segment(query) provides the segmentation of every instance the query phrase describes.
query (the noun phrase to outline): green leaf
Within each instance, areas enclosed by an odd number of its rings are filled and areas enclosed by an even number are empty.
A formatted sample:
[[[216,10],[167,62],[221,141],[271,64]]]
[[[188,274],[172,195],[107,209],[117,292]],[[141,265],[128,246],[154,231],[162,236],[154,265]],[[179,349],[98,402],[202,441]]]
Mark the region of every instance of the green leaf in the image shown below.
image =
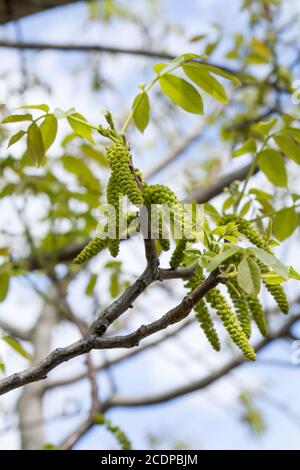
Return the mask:
[[[48,113],[49,109],[49,106],[46,104],[41,104],[39,105],[24,105],[17,108],[15,109],[34,109],[43,111],[47,113]]]
[[[300,129],[296,128],[289,127],[284,130],[285,135],[286,133],[288,134],[292,137],[299,143],[300,143]]]
[[[236,246],[234,246],[230,248],[225,250],[219,254],[213,257],[213,258],[208,264],[206,268],[209,272],[214,270],[221,264],[226,260],[235,254],[243,248]]]
[[[101,187],[99,181],[94,174],[86,164],[83,159],[77,158],[71,155],[64,155],[61,159],[62,164],[67,171],[73,174],[77,177],[78,182],[88,190],[90,191],[94,191],[99,194]]]
[[[42,134],[40,128],[34,123],[32,123],[29,128],[28,130],[27,139],[27,151],[29,155],[33,157],[34,162],[39,166],[45,153],[44,142],[43,144]]]
[[[11,115],[6,118],[3,121],[2,119],[2,124],[19,122],[28,121],[32,121],[32,119],[33,119],[31,114],[24,114],[20,115]]]
[[[286,281],[289,277],[289,272],[288,268],[279,261],[273,254],[269,253],[263,249],[255,247],[251,248],[249,248],[250,251],[266,265],[274,271]]]
[[[18,132],[10,138],[7,148],[8,148],[19,141],[26,133],[25,131],[21,130]]]
[[[95,286],[97,281],[97,274],[92,273],[90,276],[86,289],[85,294],[88,296],[92,296],[94,291]]]
[[[31,362],[32,358],[32,357],[23,347],[17,340],[9,336],[3,336],[3,338],[2,339],[13,349],[20,355],[24,358]]]
[[[239,284],[242,288],[247,294],[255,296],[259,294],[261,283],[261,277],[260,270],[256,262],[252,258],[248,257],[244,257],[240,263],[238,267],[237,276],[237,280]]]
[[[240,87],[241,83],[239,79],[233,75],[223,70],[211,65],[205,64],[201,64],[207,71],[231,81],[236,85]]]
[[[248,200],[244,205],[241,210],[239,214],[240,217],[244,217],[247,214],[251,207],[252,201],[250,200]]]
[[[289,272],[290,278],[297,279],[295,280],[300,280],[300,274],[291,266],[290,265]]]
[[[276,186],[283,187],[287,187],[287,174],[285,166],[283,157],[275,150],[271,149],[267,149],[260,153],[258,160],[258,164],[261,170],[272,183]]]
[[[119,274],[117,271],[115,271],[111,274],[110,283],[110,294],[112,298],[116,298],[119,294],[120,293],[120,289]]]
[[[277,122],[277,118],[274,118],[266,121],[262,121],[253,125],[251,129],[258,133],[259,134],[264,137],[268,135]]]
[[[95,161],[102,166],[103,166],[107,167],[108,165],[107,159],[104,153],[85,143],[80,147],[84,155],[89,158]]]
[[[5,363],[4,365],[3,360],[0,355],[0,372],[3,373],[5,372]]]
[[[300,148],[294,140],[288,136],[282,135],[278,135],[273,138],[282,152],[289,158],[294,161],[298,164],[300,164]]]
[[[184,72],[192,81],[206,92],[212,96],[217,100],[224,104],[228,104],[228,98],[225,90],[223,86],[208,72],[206,70],[201,64],[192,63],[188,64],[182,66]]]
[[[232,156],[235,158],[245,154],[251,153],[255,153],[257,148],[256,143],[254,139],[249,139],[238,149],[233,152]]]
[[[158,76],[161,72],[162,71],[167,68],[167,64],[163,63],[158,63],[156,64],[155,64],[153,68],[154,72],[158,74]]]
[[[278,285],[285,281],[284,280],[283,278],[273,271],[269,271],[271,272],[262,275],[263,279],[267,284],[272,285]]]
[[[40,127],[41,132],[45,150],[45,152],[49,149],[55,140],[57,133],[57,121],[56,117],[52,114],[48,114],[43,121]]]
[[[202,99],[200,95],[196,89],[189,83],[187,81],[172,74],[166,74],[161,76],[159,80],[162,90],[169,98],[172,101],[177,105],[184,109],[185,111],[196,114],[203,114],[203,106]]]
[[[0,274],[0,302],[4,301],[7,295],[9,289],[9,285],[10,277],[8,273],[3,272],[1,273]]]
[[[298,226],[299,224],[299,220],[298,215],[293,207],[284,208],[277,212],[274,218],[273,225],[273,232],[276,238],[280,241],[284,240],[291,236]]]
[[[76,121],[76,117],[82,121],[86,121],[88,125],[88,122],[85,117],[78,113],[74,113],[67,117],[67,119],[71,127],[75,133],[82,137],[86,138],[90,143],[94,143],[93,137],[92,136],[92,132],[90,127],[81,122]]]
[[[134,111],[133,114],[133,118],[136,126],[142,134],[148,125],[150,117],[150,105],[149,98],[147,93],[143,91],[143,92],[138,94],[135,98],[132,107]]]

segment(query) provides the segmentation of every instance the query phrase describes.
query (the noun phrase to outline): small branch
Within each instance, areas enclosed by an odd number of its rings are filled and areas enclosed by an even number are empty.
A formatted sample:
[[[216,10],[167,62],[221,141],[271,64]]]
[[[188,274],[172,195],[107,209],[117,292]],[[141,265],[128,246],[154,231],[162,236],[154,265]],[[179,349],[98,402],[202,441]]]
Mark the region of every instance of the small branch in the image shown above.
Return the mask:
[[[96,372],[103,371],[113,366],[118,365],[144,352],[157,346],[161,343],[169,339],[174,337],[180,333],[189,326],[194,323],[195,319],[191,317],[187,321],[180,323],[178,327],[167,333],[158,337],[158,338],[141,346],[140,348],[131,350],[126,354],[107,360],[101,364],[95,367]],[[51,390],[57,387],[66,386],[70,385],[79,381],[87,378],[86,372],[81,372],[65,378],[53,380],[45,384],[44,388],[44,392]]]
[[[41,380],[46,378],[48,373],[60,364],[80,355],[87,353],[94,349],[131,348],[138,345],[141,340],[168,327],[182,320],[187,317],[196,303],[211,289],[217,285],[219,281],[217,273],[214,272],[209,275],[207,279],[190,294],[185,296],[181,302],[175,307],[169,311],[159,319],[147,325],[143,325],[132,333],[124,336],[99,338],[95,334],[95,329],[91,327],[90,334],[85,338],[77,341],[66,347],[56,349],[44,359],[34,366],[22,372],[14,374],[5,378],[0,381],[0,395],[35,381]],[[107,316],[101,324],[106,325],[107,319],[112,320],[117,312],[109,307]],[[119,305],[122,296],[113,304]],[[125,298],[123,302],[128,302],[129,298]]]

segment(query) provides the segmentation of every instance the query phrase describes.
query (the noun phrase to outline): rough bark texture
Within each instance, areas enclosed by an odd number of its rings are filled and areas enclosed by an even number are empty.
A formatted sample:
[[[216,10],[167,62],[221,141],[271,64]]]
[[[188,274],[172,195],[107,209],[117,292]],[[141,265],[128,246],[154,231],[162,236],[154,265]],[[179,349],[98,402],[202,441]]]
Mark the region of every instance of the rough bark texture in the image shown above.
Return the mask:
[[[4,24],[10,21],[18,19],[36,13],[42,12],[48,9],[61,6],[77,2],[80,0],[21,0],[0,0],[0,24]]]
[[[18,409],[20,428],[21,447],[25,450],[34,450],[41,449],[45,441],[43,429],[42,395],[43,389],[43,382],[35,382],[24,387],[23,391],[18,403]],[[44,305],[38,321],[37,321],[32,338],[32,343],[34,348],[33,355],[33,363],[35,364],[48,355],[50,348],[52,328],[56,322],[56,312],[53,306],[49,305]]]

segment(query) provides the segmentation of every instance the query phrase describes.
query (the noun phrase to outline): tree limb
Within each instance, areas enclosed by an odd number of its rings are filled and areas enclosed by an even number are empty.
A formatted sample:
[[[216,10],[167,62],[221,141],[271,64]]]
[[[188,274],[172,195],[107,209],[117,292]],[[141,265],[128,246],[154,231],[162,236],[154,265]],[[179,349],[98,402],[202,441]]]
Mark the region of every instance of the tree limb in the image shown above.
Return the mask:
[[[80,355],[87,353],[94,349],[132,348],[139,345],[141,340],[158,332],[182,320],[188,316],[194,306],[208,291],[216,286],[219,281],[217,272],[213,272],[190,294],[186,295],[180,303],[157,320],[149,324],[140,326],[137,330],[127,335],[121,336],[99,338],[95,333],[95,329],[91,328],[86,337],[79,340],[66,347],[56,349],[36,365],[22,372],[13,374],[5,378],[0,381],[0,395],[33,382],[47,378],[48,373],[60,364]],[[107,316],[105,317],[102,325],[106,325],[109,321],[113,322],[115,318],[115,311],[109,307]],[[117,304],[122,295],[114,304]]]

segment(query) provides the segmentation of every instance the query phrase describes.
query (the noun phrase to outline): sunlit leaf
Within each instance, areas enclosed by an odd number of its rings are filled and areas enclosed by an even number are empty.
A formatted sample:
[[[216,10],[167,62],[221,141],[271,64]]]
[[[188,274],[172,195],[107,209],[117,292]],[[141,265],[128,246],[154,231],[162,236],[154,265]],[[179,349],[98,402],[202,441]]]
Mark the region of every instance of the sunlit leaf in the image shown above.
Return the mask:
[[[258,164],[261,170],[267,177],[275,186],[286,187],[287,185],[287,174],[283,157],[275,150],[271,149],[267,149],[260,153],[258,160]]]
[[[177,105],[184,109],[185,111],[196,114],[203,114],[203,106],[202,99],[200,95],[196,89],[189,83],[187,81],[172,74],[164,74],[159,80],[162,91]]]

